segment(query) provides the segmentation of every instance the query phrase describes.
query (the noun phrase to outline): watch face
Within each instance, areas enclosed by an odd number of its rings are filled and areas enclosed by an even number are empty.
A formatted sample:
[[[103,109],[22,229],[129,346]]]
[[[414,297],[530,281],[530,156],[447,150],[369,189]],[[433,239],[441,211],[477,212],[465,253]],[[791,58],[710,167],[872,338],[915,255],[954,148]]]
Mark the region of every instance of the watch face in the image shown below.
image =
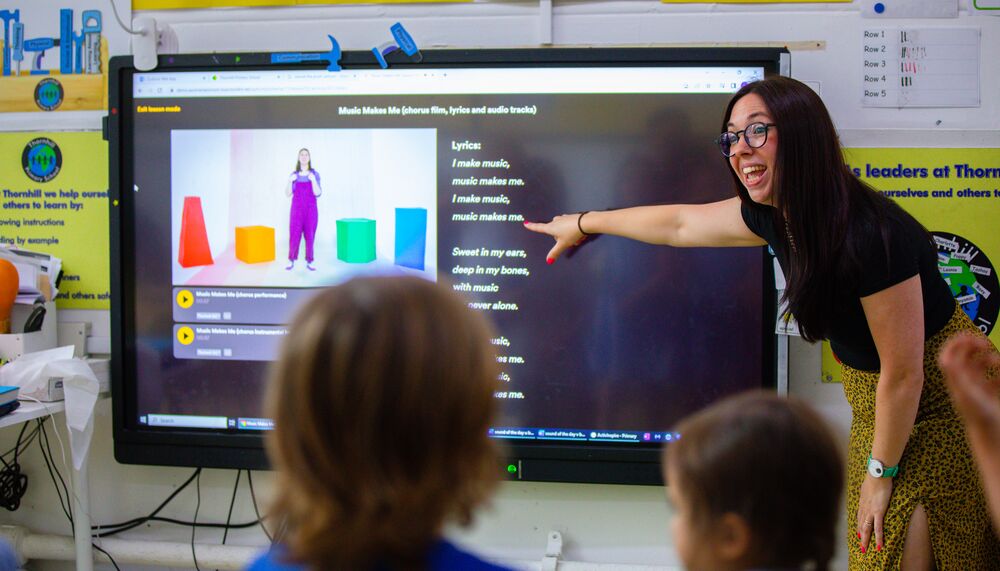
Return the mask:
[[[867,470],[869,474],[876,478],[882,477],[884,469],[881,463],[877,460],[871,459],[867,467]]]

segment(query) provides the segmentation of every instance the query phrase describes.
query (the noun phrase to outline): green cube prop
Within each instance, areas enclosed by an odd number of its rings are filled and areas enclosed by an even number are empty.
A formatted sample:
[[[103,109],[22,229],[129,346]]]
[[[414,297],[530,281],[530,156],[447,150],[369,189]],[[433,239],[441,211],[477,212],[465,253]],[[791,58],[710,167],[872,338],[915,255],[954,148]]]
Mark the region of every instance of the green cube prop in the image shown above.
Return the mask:
[[[349,263],[367,263],[376,260],[376,250],[375,246],[376,236],[376,220],[360,218],[349,218],[336,220],[337,236],[337,259]]]

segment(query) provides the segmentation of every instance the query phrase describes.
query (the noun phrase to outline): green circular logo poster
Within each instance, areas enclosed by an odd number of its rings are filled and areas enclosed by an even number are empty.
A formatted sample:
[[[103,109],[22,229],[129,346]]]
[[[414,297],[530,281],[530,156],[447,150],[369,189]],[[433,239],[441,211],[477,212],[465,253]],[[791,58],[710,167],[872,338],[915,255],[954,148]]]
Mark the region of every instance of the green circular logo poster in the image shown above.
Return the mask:
[[[41,137],[32,140],[26,145],[22,153],[22,164],[25,174],[32,180],[36,182],[48,182],[57,176],[62,166],[62,156],[59,147],[52,139]]]
[[[34,93],[34,98],[37,106],[44,111],[52,111],[58,108],[64,100],[64,90],[60,82],[53,78],[46,78],[37,83]]]

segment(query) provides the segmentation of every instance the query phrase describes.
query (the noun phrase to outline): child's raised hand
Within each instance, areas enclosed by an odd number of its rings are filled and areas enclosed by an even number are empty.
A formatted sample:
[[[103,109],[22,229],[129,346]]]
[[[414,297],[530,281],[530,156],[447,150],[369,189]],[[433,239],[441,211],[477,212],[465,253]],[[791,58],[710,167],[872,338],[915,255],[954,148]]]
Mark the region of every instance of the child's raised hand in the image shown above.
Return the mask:
[[[1000,401],[998,397],[1000,386],[1000,356],[987,338],[968,334],[961,334],[953,337],[946,342],[938,356],[939,363],[944,373],[948,388],[956,408],[965,421],[970,432],[986,431],[1000,436]]]

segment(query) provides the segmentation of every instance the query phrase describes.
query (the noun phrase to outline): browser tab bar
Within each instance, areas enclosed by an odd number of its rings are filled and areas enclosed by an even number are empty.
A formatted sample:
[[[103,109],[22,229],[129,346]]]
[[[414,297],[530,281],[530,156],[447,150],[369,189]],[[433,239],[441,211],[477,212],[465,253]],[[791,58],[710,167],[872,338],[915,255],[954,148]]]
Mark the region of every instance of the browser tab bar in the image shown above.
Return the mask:
[[[137,73],[133,96],[140,98],[240,97],[342,95],[502,94],[643,93],[732,93],[746,83],[763,78],[763,69],[754,67],[656,68],[582,68],[554,69],[537,68],[477,69],[354,70],[337,72],[288,70],[249,72],[171,72]],[[173,90],[160,89],[168,84]]]

